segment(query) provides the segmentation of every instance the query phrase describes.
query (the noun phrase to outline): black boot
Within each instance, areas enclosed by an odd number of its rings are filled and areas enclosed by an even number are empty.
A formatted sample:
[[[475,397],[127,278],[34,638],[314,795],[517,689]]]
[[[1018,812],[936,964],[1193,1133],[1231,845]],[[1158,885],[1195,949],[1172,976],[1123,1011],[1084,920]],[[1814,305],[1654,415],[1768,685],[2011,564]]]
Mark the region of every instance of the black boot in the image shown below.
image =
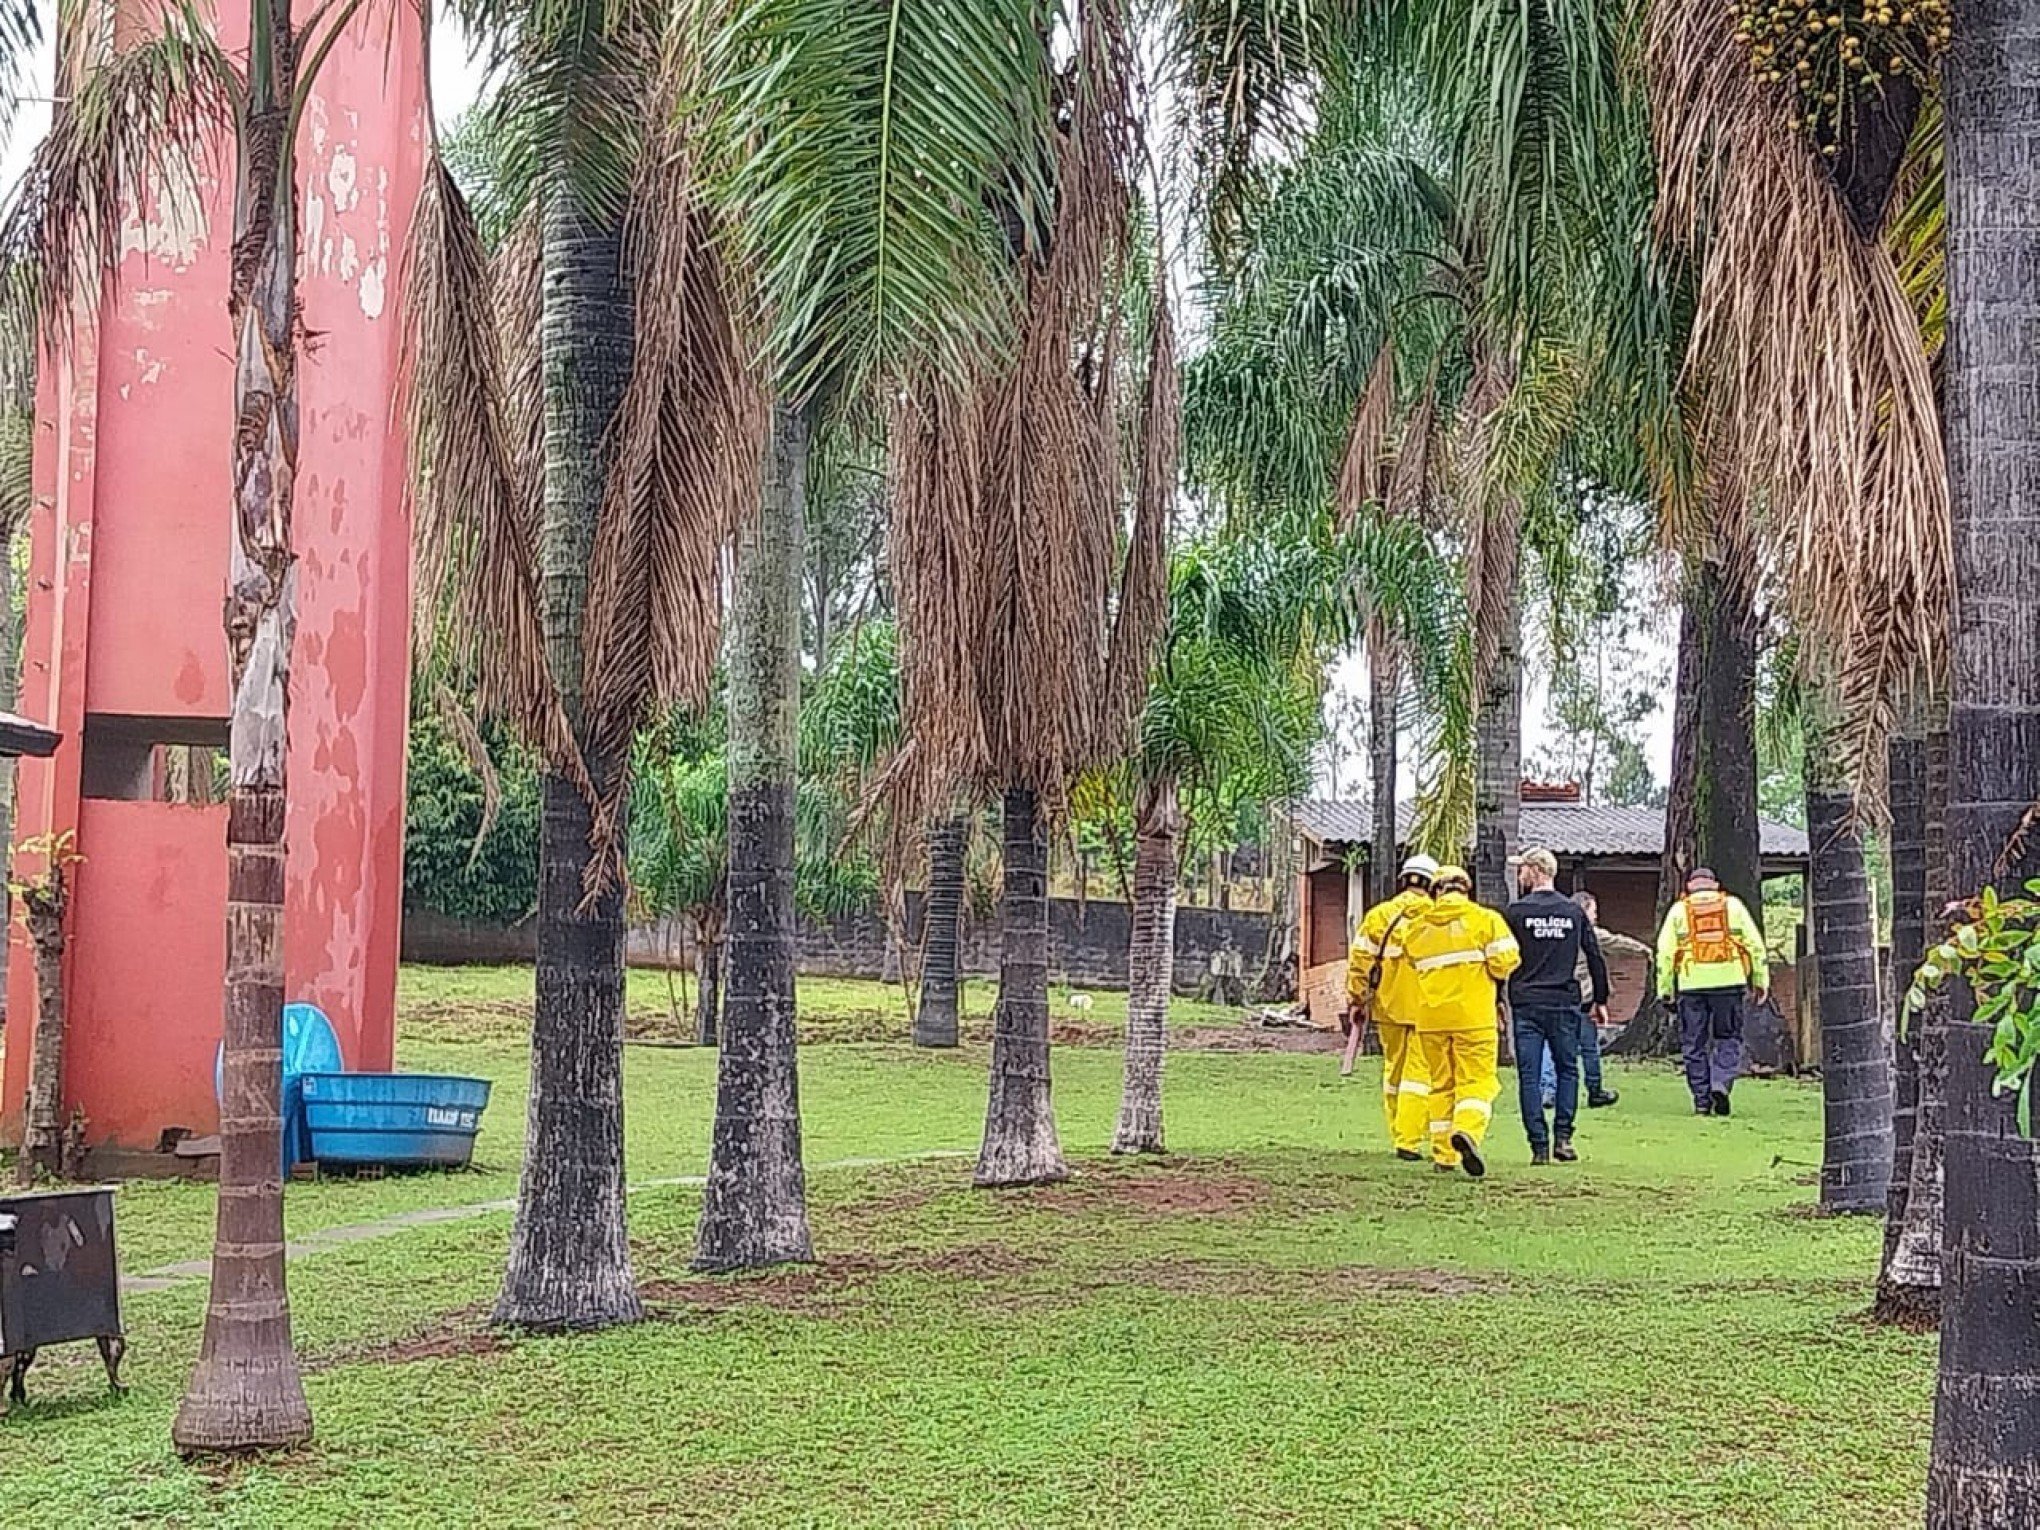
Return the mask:
[[[1451,1143],[1462,1159],[1461,1166],[1469,1177],[1480,1178],[1485,1175],[1485,1164],[1476,1144],[1468,1134],[1461,1132],[1452,1134]]]
[[[1569,1137],[1562,1136],[1557,1138],[1552,1150],[1552,1156],[1558,1163],[1575,1163],[1578,1156]]]
[[[1620,1098],[1619,1091],[1603,1088],[1589,1093],[1587,1104],[1593,1108],[1604,1108],[1614,1106]]]
[[[1729,1094],[1724,1090],[1715,1090],[1710,1095],[1711,1114],[1720,1117],[1728,1117],[1732,1114]]]
[[[1531,1161],[1532,1167],[1547,1166],[1551,1163],[1551,1154],[1547,1147],[1533,1147]]]

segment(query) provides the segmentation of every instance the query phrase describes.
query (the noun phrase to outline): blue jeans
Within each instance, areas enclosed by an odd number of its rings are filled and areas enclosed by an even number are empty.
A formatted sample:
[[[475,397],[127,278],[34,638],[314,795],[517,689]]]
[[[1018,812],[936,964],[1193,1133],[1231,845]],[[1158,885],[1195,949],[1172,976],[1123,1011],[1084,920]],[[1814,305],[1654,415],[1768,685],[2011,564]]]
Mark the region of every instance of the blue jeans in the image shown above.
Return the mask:
[[[1589,1098],[1603,1093],[1604,1079],[1598,1025],[1582,1010],[1579,1037],[1578,1055],[1584,1074],[1584,1080]],[[1542,1070],[1542,1093],[1547,1100],[1554,1096],[1556,1071],[1551,1053],[1547,1049]]]
[[[1550,1009],[1519,1009],[1514,1014],[1513,1035],[1517,1057],[1520,1110],[1530,1145],[1536,1152],[1549,1148],[1552,1133],[1562,1139],[1571,1137],[1578,1108],[1579,1084],[1578,1062],[1582,1014],[1577,1005]],[[1555,1112],[1548,1128],[1543,1103],[1542,1076],[1548,1058],[1554,1069]]]

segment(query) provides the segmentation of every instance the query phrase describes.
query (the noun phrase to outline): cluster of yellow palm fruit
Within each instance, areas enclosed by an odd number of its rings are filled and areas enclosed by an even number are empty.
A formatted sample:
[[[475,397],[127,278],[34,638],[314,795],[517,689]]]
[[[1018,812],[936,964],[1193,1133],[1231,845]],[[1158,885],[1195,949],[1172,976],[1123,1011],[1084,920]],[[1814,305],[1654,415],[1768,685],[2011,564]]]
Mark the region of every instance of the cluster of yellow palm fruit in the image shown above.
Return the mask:
[[[1850,103],[1895,79],[1908,77],[1923,85],[1932,62],[1950,43],[1953,28],[1951,0],[1728,0],[1727,8],[1733,28],[1760,79],[1790,90],[1794,124],[1807,130],[1823,153],[1836,154]]]

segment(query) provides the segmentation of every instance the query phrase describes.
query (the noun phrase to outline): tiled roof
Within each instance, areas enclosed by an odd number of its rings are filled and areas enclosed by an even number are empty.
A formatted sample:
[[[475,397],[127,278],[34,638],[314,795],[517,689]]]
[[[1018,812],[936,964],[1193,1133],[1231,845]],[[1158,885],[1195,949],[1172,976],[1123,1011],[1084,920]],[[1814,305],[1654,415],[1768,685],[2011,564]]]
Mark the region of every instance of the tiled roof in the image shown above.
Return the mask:
[[[1576,804],[1526,804],[1521,809],[1520,845],[1545,847],[1563,855],[1659,855],[1663,850],[1664,810],[1645,807],[1593,807]],[[1318,799],[1297,803],[1291,813],[1298,831],[1322,843],[1364,844],[1372,840],[1371,804],[1357,799]],[[1804,858],[1809,851],[1805,831],[1766,820],[1760,822],[1761,854],[1774,858]],[[1406,842],[1414,820],[1414,804],[1404,802],[1398,811],[1398,842]]]

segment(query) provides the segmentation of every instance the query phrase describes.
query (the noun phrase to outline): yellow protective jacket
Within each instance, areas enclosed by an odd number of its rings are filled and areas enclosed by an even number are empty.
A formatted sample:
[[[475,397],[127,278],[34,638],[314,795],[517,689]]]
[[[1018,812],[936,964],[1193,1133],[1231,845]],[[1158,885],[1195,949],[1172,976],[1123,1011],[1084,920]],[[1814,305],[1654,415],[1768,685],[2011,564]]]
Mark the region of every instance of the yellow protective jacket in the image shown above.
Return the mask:
[[[1497,1014],[1497,983],[1505,980],[1522,962],[1516,939],[1502,915],[1455,891],[1437,898],[1430,907],[1408,921],[1403,945],[1421,1007],[1414,1022],[1424,1032],[1494,1030]]]
[[[1730,894],[1705,890],[1688,894],[1672,906],[1659,933],[1657,948],[1657,990],[1660,998],[1671,999],[1677,992],[1769,986],[1768,958],[1762,932],[1741,900]],[[1695,936],[1695,899],[1720,899],[1720,913],[1725,915],[1725,954],[1705,948]],[[1719,926],[1719,919],[1699,921]]]
[[[1412,924],[1433,902],[1428,892],[1412,887],[1369,909],[1361,921],[1349,957],[1349,996],[1354,1004],[1365,1006],[1371,999],[1376,1020],[1413,1026],[1421,1001],[1404,954],[1404,938]],[[1370,991],[1369,978],[1378,955],[1383,965],[1379,991]]]

